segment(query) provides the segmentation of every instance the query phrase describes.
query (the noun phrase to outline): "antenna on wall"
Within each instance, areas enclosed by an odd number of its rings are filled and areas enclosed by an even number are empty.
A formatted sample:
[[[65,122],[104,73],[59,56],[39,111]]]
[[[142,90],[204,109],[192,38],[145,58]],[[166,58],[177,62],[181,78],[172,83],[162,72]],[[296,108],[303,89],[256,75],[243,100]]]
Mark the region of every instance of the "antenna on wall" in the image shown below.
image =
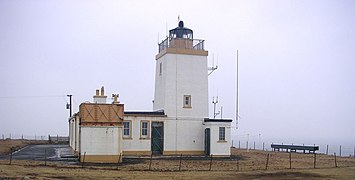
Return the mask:
[[[212,74],[214,71],[218,69],[218,65],[214,66],[214,55],[213,53],[212,62],[212,67],[208,67],[208,71],[210,71],[208,74],[208,76]]]
[[[157,41],[158,39],[158,46],[160,42],[159,39],[159,33],[158,31],[158,36]]]
[[[168,37],[168,22],[166,22],[166,37]]]

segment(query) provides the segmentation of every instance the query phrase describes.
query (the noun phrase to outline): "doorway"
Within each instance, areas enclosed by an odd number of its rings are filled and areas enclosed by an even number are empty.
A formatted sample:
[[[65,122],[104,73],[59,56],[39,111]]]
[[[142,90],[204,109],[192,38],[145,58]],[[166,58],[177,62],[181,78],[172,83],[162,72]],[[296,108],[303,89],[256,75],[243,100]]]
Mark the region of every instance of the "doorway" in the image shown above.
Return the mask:
[[[205,153],[206,155],[210,155],[210,128],[206,128],[205,131]]]
[[[152,129],[151,136],[151,149],[152,153],[156,155],[160,155],[163,153],[164,137],[164,127],[163,122],[152,122],[151,129]]]

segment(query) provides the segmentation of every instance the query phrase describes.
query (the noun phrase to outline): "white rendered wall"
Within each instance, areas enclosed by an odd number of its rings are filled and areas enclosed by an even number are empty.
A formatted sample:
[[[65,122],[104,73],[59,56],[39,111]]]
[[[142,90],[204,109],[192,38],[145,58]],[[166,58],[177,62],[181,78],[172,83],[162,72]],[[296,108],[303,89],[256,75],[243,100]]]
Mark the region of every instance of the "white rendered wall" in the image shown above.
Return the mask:
[[[118,155],[123,152],[121,151],[122,147],[120,141],[122,128],[118,127],[109,126],[105,127],[93,126],[81,126],[81,138],[80,143],[81,149],[80,154],[83,155],[86,151],[86,155]]]
[[[75,149],[75,140],[76,136],[75,138],[76,133],[75,120],[76,116],[75,115],[71,117],[70,117],[68,121],[69,125],[69,145],[74,151]]]
[[[93,101],[95,103],[106,104],[107,98],[107,96],[94,96]]]
[[[80,122],[78,114],[75,119],[75,141],[74,145],[75,145],[74,151],[78,152],[79,150],[80,152],[79,146],[80,148],[79,143],[79,129],[80,125],[79,127],[79,120]]]
[[[195,118],[195,119],[190,118],[190,119],[187,118],[183,119],[168,119],[164,124],[164,151],[204,151],[204,127],[202,124],[202,119]]]
[[[206,125],[205,128],[210,128],[210,154],[214,155],[225,156],[230,156],[231,138],[231,131],[230,122],[206,122],[205,125]],[[225,127],[225,141],[219,141],[219,127]]]
[[[124,121],[130,121],[132,126],[131,130],[131,138],[123,138],[123,151],[151,151],[151,122],[163,122],[164,126],[164,151],[204,151],[204,127],[202,123],[202,119],[180,119],[176,120],[175,118],[169,119],[166,117],[160,117],[138,116],[124,116]],[[141,125],[141,121],[149,121],[149,129],[148,131],[149,137],[145,139],[141,138]]]
[[[151,123],[154,122],[160,122],[164,121],[167,117],[163,117],[143,116],[124,116],[124,121],[130,121],[132,126],[131,131],[131,137],[129,138],[123,138],[123,151],[151,151]],[[149,122],[148,129],[148,137],[146,138],[142,138],[140,132],[141,134],[141,121],[147,121]],[[122,130],[122,134],[123,136],[123,132]]]
[[[71,120],[71,118],[69,118],[69,146],[74,149],[73,145],[74,147],[73,143],[73,139],[72,126],[73,126]]]
[[[164,109],[165,113],[168,117],[184,117],[201,118],[208,117],[208,83],[207,60],[207,56],[179,54],[166,54],[157,60],[156,59],[155,92],[153,109],[155,110]],[[183,95],[191,95],[191,102],[192,108],[183,108]],[[162,73],[160,76],[160,63],[162,63]]]

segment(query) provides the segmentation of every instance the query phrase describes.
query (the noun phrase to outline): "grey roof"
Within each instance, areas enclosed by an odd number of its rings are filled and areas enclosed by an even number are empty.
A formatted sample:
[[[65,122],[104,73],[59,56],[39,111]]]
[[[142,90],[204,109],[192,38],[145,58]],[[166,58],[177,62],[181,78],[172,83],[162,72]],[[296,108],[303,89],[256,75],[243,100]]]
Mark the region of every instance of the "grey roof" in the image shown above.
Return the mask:
[[[230,119],[214,119],[206,118],[205,117],[204,122],[231,122],[234,120]]]

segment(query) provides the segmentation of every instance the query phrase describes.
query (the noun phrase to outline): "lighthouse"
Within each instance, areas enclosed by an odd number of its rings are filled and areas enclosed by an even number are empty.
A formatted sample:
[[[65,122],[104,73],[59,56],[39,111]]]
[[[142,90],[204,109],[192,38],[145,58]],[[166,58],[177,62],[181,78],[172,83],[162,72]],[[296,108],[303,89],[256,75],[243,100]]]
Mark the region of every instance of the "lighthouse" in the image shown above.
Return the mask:
[[[169,36],[164,41],[159,44],[159,51],[156,57],[155,90],[154,103],[153,110],[163,110],[168,117],[175,117],[179,118],[183,117],[194,118],[201,118],[208,117],[208,81],[207,60],[208,52],[204,48],[204,40],[193,39],[193,32],[191,29],[184,27],[183,21],[180,21],[177,27],[169,31]]]
[[[164,123],[165,135],[165,140],[169,138],[169,141],[164,141],[164,152],[179,153],[186,151],[198,154],[203,154],[204,145],[203,138],[204,127],[202,126],[204,119],[208,117],[208,73],[207,60],[208,52],[204,48],[204,40],[194,39],[193,30],[185,27],[183,21],[180,21],[177,27],[169,31],[169,36],[157,46],[159,50],[156,56],[155,89],[153,108],[154,111],[164,111],[168,120]]]

